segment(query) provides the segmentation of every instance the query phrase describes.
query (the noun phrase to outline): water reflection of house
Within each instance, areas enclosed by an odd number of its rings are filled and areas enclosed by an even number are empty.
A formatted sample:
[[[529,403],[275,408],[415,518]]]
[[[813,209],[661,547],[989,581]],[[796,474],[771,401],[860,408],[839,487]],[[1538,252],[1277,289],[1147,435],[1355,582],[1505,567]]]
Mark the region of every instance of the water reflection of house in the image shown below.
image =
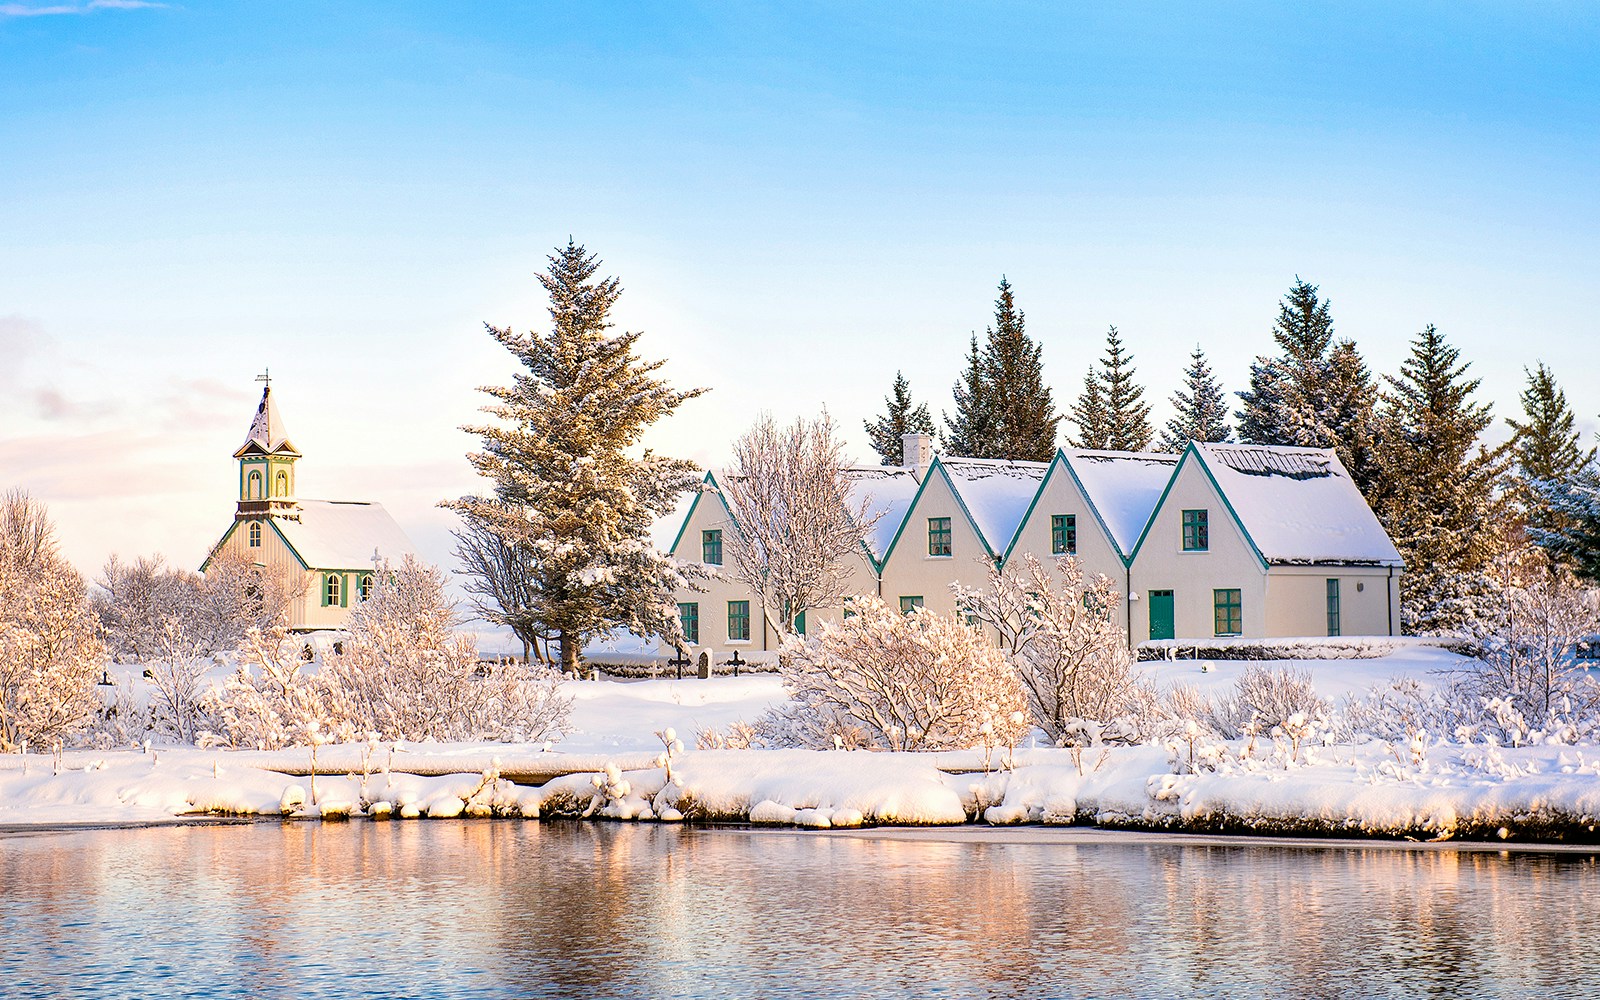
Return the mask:
[[[1267,446],[1192,444],[1180,454],[1062,450],[1049,462],[1009,462],[934,455],[926,435],[905,437],[906,466],[847,468],[854,503],[867,498],[879,517],[850,567],[854,593],[876,595],[892,606],[953,612],[952,583],[980,587],[990,566],[1006,567],[1029,553],[1049,565],[1062,556],[1076,557],[1087,575],[1104,574],[1126,596],[1120,616],[1131,645],[1152,639],[1393,635],[1398,626],[1399,553],[1332,450]],[[680,614],[692,643],[719,651],[775,649],[777,635],[761,618],[760,603],[741,583],[719,578],[700,591],[684,590],[678,596]],[[723,568],[738,516],[710,473],[678,525],[668,550],[679,559]],[[813,622],[842,615],[843,607],[807,611]]]
[[[295,465],[302,456],[289,439],[267,384],[242,446],[233,455],[238,461],[238,500],[234,519],[201,568],[203,572],[220,553],[238,554],[283,579],[297,595],[290,605],[290,627],[300,630],[342,627],[351,607],[370,592],[374,562],[379,558],[397,561],[414,550],[409,539],[381,504],[368,501],[334,501],[297,498]]]

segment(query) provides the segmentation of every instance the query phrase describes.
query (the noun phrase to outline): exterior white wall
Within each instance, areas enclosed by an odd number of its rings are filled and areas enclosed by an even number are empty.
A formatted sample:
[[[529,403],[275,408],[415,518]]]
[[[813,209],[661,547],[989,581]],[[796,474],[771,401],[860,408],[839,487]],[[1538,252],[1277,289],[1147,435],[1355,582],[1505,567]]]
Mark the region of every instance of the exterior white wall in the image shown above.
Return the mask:
[[[1059,460],[1052,468],[1035,503],[1023,523],[1009,561],[1019,561],[1024,554],[1030,553],[1052,568],[1059,557],[1052,552],[1052,516],[1057,515],[1075,515],[1077,535],[1076,557],[1086,577],[1102,574],[1111,579],[1120,592],[1125,586],[1124,565],[1120,554],[1076,482]]]
[[[238,522],[217,552],[242,556],[286,583],[292,589],[289,622],[291,630],[342,629],[348,621],[350,609],[357,601],[359,573],[343,572],[342,585],[348,589],[347,606],[322,606],[322,590],[325,572],[318,570],[307,571],[271,525],[269,519],[264,518],[257,521],[261,526],[261,546],[249,546],[249,522]]]
[[[955,602],[949,586],[955,582],[974,588],[987,585],[991,557],[956,498],[946,477],[937,471],[932,471],[919,497],[908,513],[906,523],[883,568],[880,598],[891,608],[898,607],[901,597],[922,596],[924,609],[941,614],[955,612]],[[949,517],[951,527],[951,556],[930,556],[928,543],[929,518]]]
[[[1215,637],[1215,589],[1240,589],[1244,636],[1267,636],[1266,604],[1267,576],[1257,556],[1202,468],[1191,458],[1182,462],[1175,479],[1156,511],[1131,568],[1132,587],[1138,596],[1132,611],[1132,640],[1135,644],[1149,639],[1150,590],[1172,590],[1174,597],[1174,636],[1180,640]],[[1207,509],[1209,544],[1206,551],[1193,552],[1182,549],[1182,511],[1188,509]]]
[[[1339,634],[1346,636],[1393,634],[1398,628],[1398,570],[1391,575],[1387,568],[1328,566],[1274,566],[1269,569],[1267,588],[1267,637],[1328,635],[1327,596],[1327,579],[1339,579]]]

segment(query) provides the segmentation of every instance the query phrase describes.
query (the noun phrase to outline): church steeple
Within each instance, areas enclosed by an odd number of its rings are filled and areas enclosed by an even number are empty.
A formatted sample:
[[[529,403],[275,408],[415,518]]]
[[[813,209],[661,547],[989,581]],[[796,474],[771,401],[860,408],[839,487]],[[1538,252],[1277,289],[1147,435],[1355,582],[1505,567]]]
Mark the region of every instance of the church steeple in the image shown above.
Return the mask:
[[[265,383],[262,397],[249,428],[245,442],[233,455],[239,462],[239,499],[236,519],[248,519],[288,512],[295,508],[295,461],[301,456],[287,436],[282,419],[272,398],[269,375],[262,375],[257,380]]]

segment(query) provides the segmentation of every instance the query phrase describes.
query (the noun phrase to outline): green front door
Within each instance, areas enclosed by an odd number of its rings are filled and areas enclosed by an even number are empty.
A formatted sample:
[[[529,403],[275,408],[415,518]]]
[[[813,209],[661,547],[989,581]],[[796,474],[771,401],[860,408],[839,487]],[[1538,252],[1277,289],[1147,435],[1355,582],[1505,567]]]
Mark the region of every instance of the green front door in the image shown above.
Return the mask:
[[[1170,590],[1151,590],[1149,594],[1149,639],[1174,639],[1174,592]]]

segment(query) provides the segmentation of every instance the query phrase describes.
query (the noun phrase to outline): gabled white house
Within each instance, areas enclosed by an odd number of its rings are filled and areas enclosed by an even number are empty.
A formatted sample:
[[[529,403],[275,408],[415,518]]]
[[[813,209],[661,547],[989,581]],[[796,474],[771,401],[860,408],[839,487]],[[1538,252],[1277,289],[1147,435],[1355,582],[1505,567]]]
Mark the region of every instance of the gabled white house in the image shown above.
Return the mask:
[[[1399,555],[1333,451],[1261,446],[1194,444],[1179,455],[1062,449],[1049,464],[933,456],[927,435],[906,435],[904,467],[867,466],[847,470],[855,500],[869,496],[880,517],[867,531],[851,567],[853,592],[876,595],[890,605],[946,613],[956,610],[950,584],[981,588],[990,570],[1031,553],[1049,566],[1066,554],[1078,559],[1087,575],[1104,574],[1127,596],[1119,616],[1132,646],[1152,638],[1204,639],[1219,636],[1390,635],[1398,626]],[[741,585],[726,577],[680,596],[680,614],[694,643],[724,653],[736,648],[772,649],[776,638],[761,619],[759,602]],[[722,565],[724,538],[737,522],[710,473],[670,545],[673,556],[715,568]],[[809,611],[814,620],[843,614],[840,608]]]
[[[1392,635],[1398,627],[1398,580],[1403,560],[1332,450],[1248,445],[1191,444],[1185,451],[1131,557],[1130,602],[1145,609],[1135,613],[1132,640],[1234,636]]]

